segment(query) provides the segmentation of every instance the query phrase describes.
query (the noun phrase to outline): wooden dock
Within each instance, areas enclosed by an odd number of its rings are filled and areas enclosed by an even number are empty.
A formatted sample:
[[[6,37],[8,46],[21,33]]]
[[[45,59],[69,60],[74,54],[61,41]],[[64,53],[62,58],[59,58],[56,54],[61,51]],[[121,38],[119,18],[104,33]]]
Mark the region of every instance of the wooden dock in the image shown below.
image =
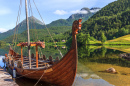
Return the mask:
[[[12,76],[1,67],[0,68],[0,86],[18,86],[15,81],[12,80]]]

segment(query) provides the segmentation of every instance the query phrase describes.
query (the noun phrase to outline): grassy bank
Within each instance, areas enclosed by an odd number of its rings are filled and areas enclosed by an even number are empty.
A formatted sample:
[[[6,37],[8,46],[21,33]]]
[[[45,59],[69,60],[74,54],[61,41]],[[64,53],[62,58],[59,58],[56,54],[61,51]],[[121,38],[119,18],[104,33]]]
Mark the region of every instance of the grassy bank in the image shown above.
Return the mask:
[[[106,41],[105,44],[129,44],[130,46],[130,34],[128,35],[126,35],[115,39]]]
[[[111,40],[107,40],[104,44],[105,45],[130,45],[130,34],[128,35],[127,35],[117,38]],[[102,45],[101,41],[96,40],[94,41],[90,41],[90,44],[94,45],[98,45],[96,44],[101,45]],[[87,43],[86,42],[86,44],[87,44]]]

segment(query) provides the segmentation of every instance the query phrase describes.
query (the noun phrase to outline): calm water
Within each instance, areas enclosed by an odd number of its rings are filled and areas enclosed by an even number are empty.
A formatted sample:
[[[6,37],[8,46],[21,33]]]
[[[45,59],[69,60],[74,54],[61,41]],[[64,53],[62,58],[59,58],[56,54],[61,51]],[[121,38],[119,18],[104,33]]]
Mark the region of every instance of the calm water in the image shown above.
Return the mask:
[[[118,56],[121,53],[125,53],[125,52],[129,53],[129,51],[126,51],[126,49],[122,50],[124,49],[120,47],[117,48],[117,45],[115,49],[112,49],[113,47],[110,49],[100,46],[86,46],[84,47],[78,48],[78,59],[79,57],[78,68],[76,78],[74,82],[73,86],[129,86],[130,84],[129,80],[130,80],[130,65],[128,61],[124,62],[122,62]],[[61,57],[57,49],[53,47],[47,47],[44,49],[40,49],[39,47],[40,54],[45,54],[47,58],[50,55],[54,58],[58,56],[61,58]],[[25,78],[19,78],[21,79],[17,79],[16,82],[17,83],[21,86],[33,86],[37,81],[32,80]],[[0,66],[4,66],[3,62],[1,61],[5,53],[8,53],[8,48],[6,47],[7,48],[0,49]],[[101,72],[101,71],[105,71],[103,70],[107,69],[111,67],[113,67],[120,73],[116,74],[113,74]],[[54,86],[46,83],[41,82],[36,86]],[[63,47],[59,47],[63,55],[69,50],[67,48],[63,49],[61,48]],[[26,53],[27,55],[26,49],[25,47],[23,51],[25,55]],[[19,52],[20,48],[18,49],[16,48],[15,50]],[[35,50],[32,50],[33,53],[35,53]],[[130,46],[128,46],[127,49],[129,48]],[[121,83],[118,82],[120,81]],[[123,79],[124,78],[126,79]]]

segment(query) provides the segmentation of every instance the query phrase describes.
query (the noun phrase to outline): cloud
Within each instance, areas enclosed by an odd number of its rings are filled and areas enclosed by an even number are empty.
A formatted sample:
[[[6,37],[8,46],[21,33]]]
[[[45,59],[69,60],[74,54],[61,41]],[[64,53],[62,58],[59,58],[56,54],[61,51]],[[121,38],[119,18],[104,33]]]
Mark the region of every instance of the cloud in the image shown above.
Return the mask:
[[[0,8],[0,15],[4,15],[12,13],[11,12],[11,10],[7,8]]]
[[[96,9],[94,10],[90,10],[90,12],[94,13],[100,10],[101,9]]]
[[[63,10],[57,10],[53,13],[59,15],[72,14],[87,14],[88,12],[89,11],[83,10],[76,10],[68,12]]]
[[[8,30],[4,28],[0,28],[0,32],[2,32],[2,33],[7,31]]]
[[[54,13],[54,14],[63,15],[67,14],[69,12],[67,12],[63,10],[56,10]]]
[[[71,13],[76,14],[76,13],[81,14],[87,14],[89,12],[85,10],[74,10],[76,11],[71,11]]]

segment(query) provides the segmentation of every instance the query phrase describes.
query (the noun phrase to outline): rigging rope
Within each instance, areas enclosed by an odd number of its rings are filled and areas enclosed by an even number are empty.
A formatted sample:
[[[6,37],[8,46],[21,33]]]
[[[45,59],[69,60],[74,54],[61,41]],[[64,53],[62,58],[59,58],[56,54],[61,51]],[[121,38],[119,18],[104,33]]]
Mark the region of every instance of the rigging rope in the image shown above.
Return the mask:
[[[15,41],[15,45],[16,45],[17,36],[18,30],[19,25],[18,24],[20,20],[21,11],[22,5],[22,0],[20,0],[20,3],[18,13],[16,24],[15,31],[14,32],[14,36],[12,41],[13,45]],[[15,46],[14,47],[15,50]],[[18,26],[17,27],[17,25],[18,25]],[[17,32],[16,33],[16,31],[17,31]]]
[[[32,22],[31,29],[33,24],[34,29],[33,27],[34,31],[33,31],[32,30],[32,35],[33,41],[39,41],[38,40],[38,35],[36,33],[37,33],[36,26],[34,23],[33,14],[32,8],[30,0],[29,1],[29,5],[27,5],[31,8],[28,10],[31,10],[31,12],[32,16],[31,14],[32,18],[32,21],[31,24]],[[35,35],[34,37],[33,34],[35,32],[34,36]],[[36,39],[37,40],[35,40],[35,39]],[[29,12],[30,12],[30,11],[29,11]]]
[[[33,2],[39,14],[41,19],[42,19],[42,22],[45,26],[51,38],[55,45],[56,47],[56,44],[54,40],[47,27],[43,20],[43,19],[36,5],[34,0],[33,1]],[[61,53],[60,54],[62,58],[63,56],[61,52],[57,46],[57,50]]]
[[[39,79],[34,86],[36,86],[39,82],[45,73],[47,69],[46,67],[46,69],[42,75]]]

